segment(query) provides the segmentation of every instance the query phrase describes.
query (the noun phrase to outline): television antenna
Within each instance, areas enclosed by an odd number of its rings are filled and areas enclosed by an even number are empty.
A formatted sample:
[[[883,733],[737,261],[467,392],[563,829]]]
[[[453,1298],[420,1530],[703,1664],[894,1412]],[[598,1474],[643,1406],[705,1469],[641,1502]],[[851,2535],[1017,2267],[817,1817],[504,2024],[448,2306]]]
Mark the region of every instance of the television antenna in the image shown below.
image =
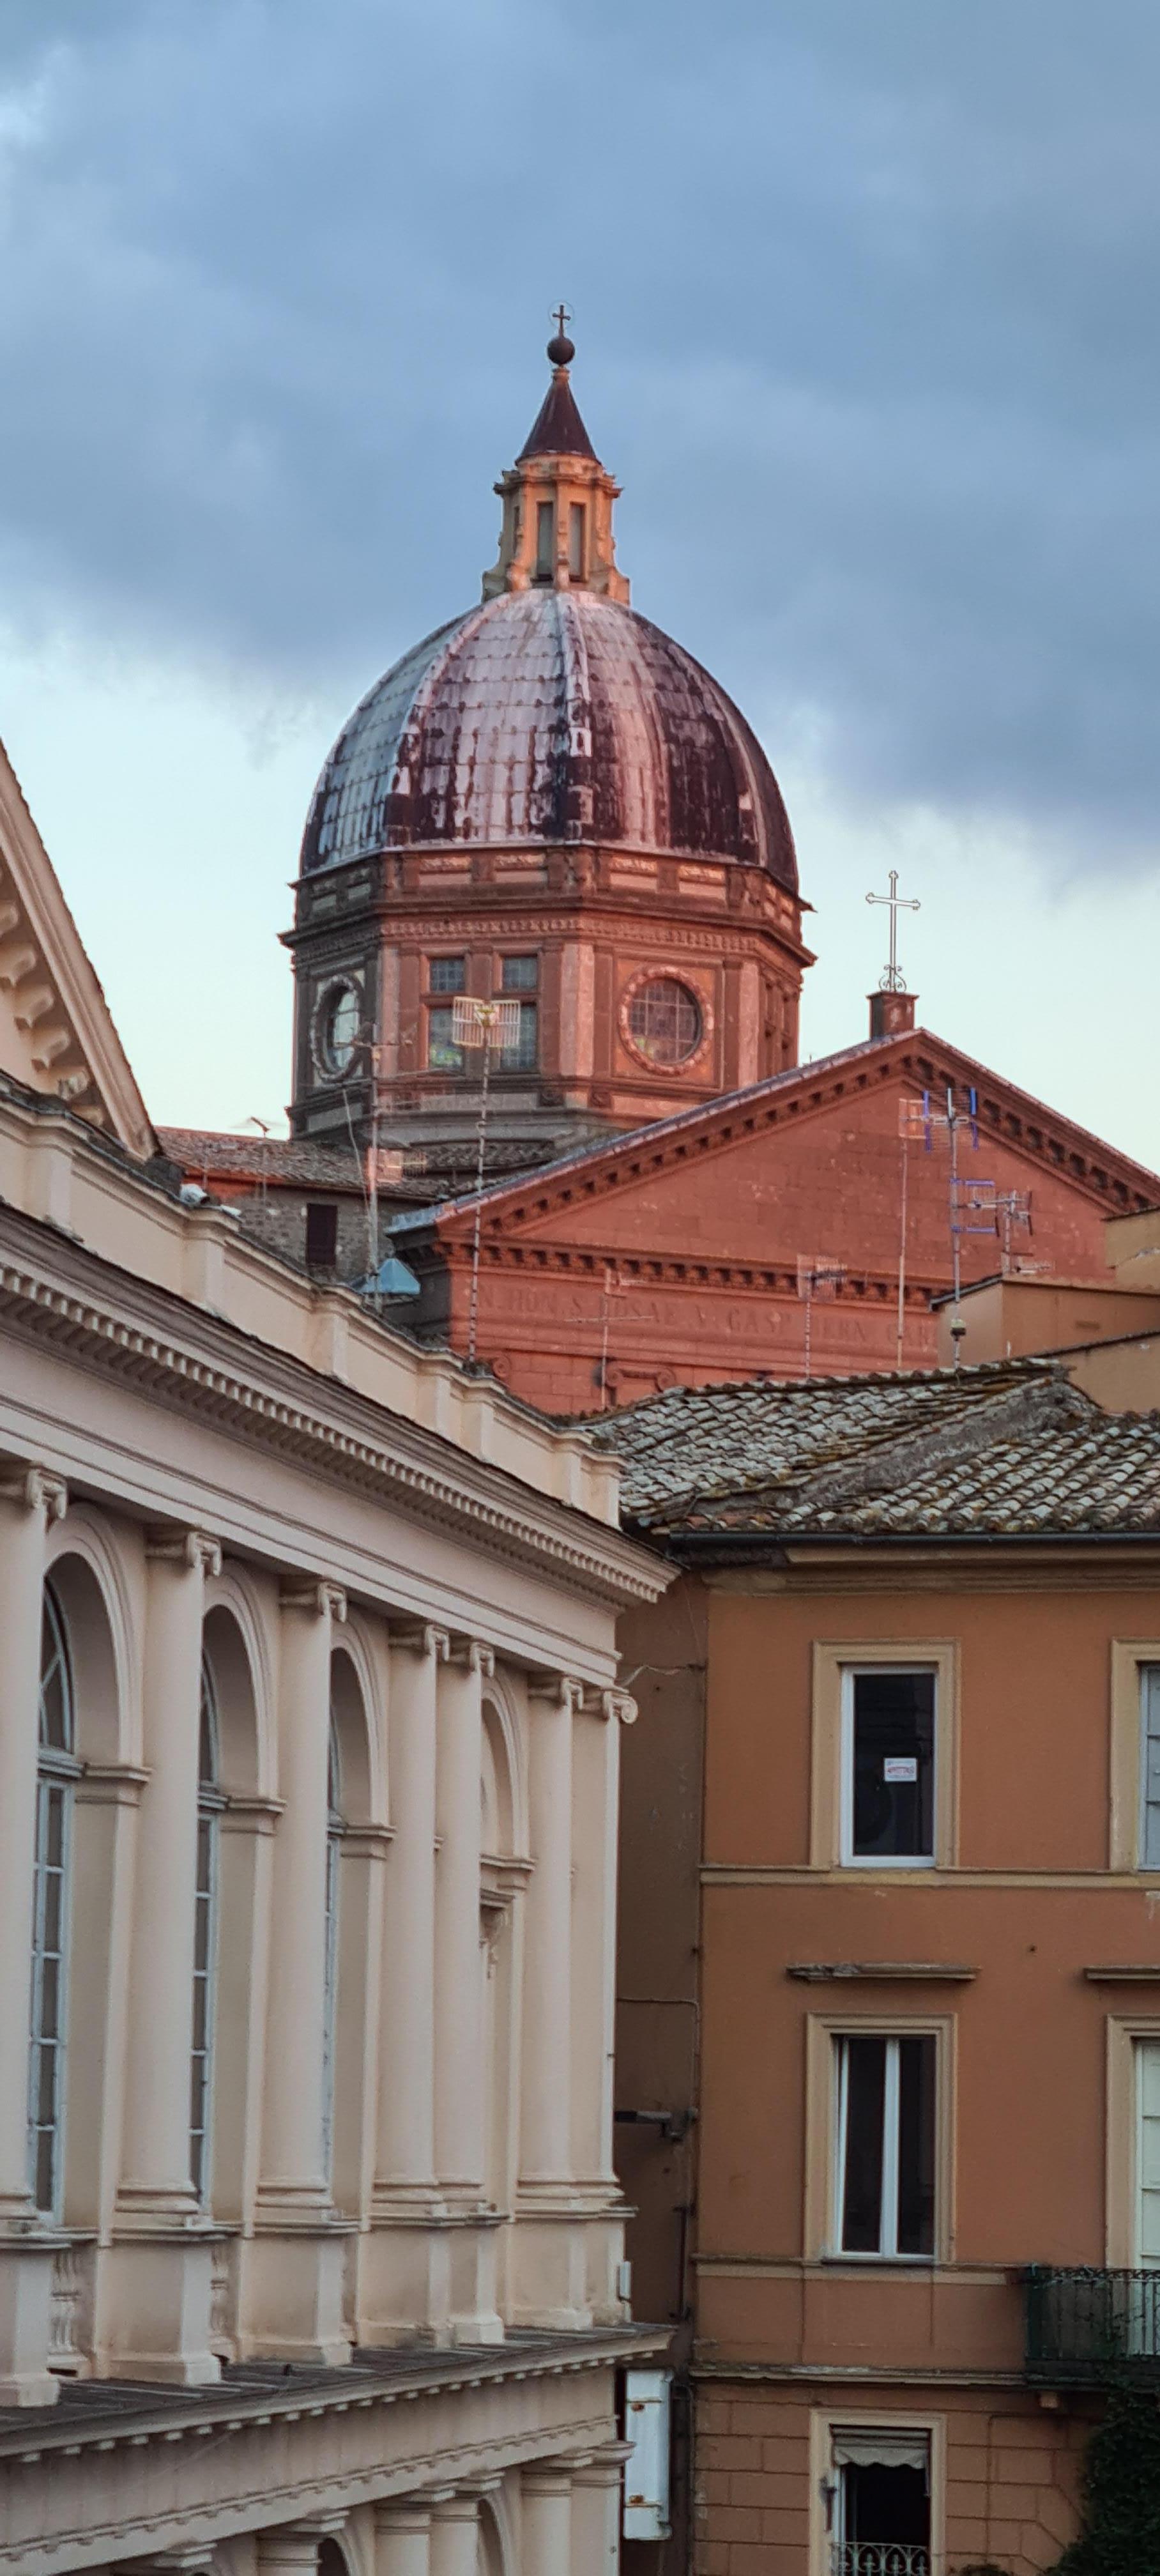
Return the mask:
[[[799,1254],[797,1261],[797,1293],[805,1308],[804,1375],[808,1381],[811,1376],[812,1311],[815,1298],[827,1302],[835,1298],[847,1275],[846,1265],[819,1255],[808,1256]]]
[[[1001,1269],[1005,1278],[1025,1269],[1041,1267],[1027,1264],[1014,1252],[1013,1239],[1016,1230],[1032,1237],[1032,1192],[1012,1190],[997,1194],[996,1203],[997,1230],[1001,1245]]]
[[[489,1000],[458,994],[453,1000],[452,1027],[453,1042],[465,1051],[480,1051],[483,1058],[477,1140],[476,1204],[474,1221],[467,1362],[470,1367],[476,1360],[481,1222],[491,1057],[518,1046],[520,1027],[520,1005],[518,1000]]]
[[[959,1093],[949,1084],[940,1095],[926,1089],[918,1099],[910,1095],[900,1103],[899,1118],[903,1149],[903,1206],[899,1282],[898,1342],[900,1355],[905,1284],[906,1152],[909,1141],[920,1141],[929,1154],[937,1138],[949,1146],[948,1215],[952,1260],[952,1311],[950,1328],[954,1347],[954,1366],[959,1366],[959,1347],[964,1330],[961,1315],[961,1244],[964,1234],[994,1234],[998,1230],[996,1213],[997,1183],[961,1173],[959,1165],[959,1140],[965,1129],[975,1150],[979,1147],[977,1090],[972,1086]]]
[[[608,1352],[612,1298],[623,1293],[627,1284],[613,1264],[605,1264],[601,1309],[601,1348],[600,1371],[601,1411],[608,1408]]]

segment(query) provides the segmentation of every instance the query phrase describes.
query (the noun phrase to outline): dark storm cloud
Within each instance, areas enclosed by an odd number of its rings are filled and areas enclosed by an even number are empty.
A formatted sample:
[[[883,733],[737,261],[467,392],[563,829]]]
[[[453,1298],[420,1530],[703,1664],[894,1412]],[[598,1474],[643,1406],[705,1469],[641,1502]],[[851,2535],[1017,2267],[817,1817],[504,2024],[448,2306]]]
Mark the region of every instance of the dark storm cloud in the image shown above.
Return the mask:
[[[620,549],[638,601],[712,664],[762,723],[771,751],[809,738],[844,789],[1015,816],[1102,862],[1150,853],[1160,804],[1156,485],[1159,12],[1145,0],[718,0],[303,0],[6,0],[0,15],[0,313],[7,385],[0,417],[0,571],[11,614],[248,666],[279,686],[365,680],[418,633],[472,598],[495,541],[490,481],[519,445],[540,395],[546,309],[562,290],[578,313],[577,390],[599,449],[625,480]]]

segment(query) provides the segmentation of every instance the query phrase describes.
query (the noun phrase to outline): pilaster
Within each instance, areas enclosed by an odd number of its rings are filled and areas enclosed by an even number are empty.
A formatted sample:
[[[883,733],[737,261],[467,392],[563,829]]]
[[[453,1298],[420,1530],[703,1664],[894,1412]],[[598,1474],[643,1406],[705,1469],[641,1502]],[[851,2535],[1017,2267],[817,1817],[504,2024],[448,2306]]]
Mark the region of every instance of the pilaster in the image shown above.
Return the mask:
[[[200,1692],[205,1580],[221,1570],[218,1541],[195,1529],[156,1531],[148,1546],[143,1686],[145,1786],[136,1822],[121,2179],[116,2204],[114,2258],[102,2267],[99,2331],[107,2368],[120,2374],[194,2385],[218,2379],[221,2366],[209,2347],[212,2255],[208,2222],[201,2222],[190,2174],[189,2100],[192,2023]]]
[[[253,2243],[248,2250],[242,2324],[244,2349],[333,2364],[349,2359],[350,2343],[343,2322],[344,2228],[334,2220],[323,2137],[324,2030],[326,1975],[326,1876],[332,1627],[346,1618],[345,1594],[331,1583],[286,1581],[281,1592],[278,1700],[279,1793],[284,1807],[274,1839],[261,2164]]]
[[[59,2390],[47,2370],[53,2255],[57,2237],[35,2212],[28,2173],[29,1995],[37,1777],[41,1628],[47,1528],[68,1506],[65,1483],[36,1465],[4,1469],[0,1482],[0,1639],[0,1954],[8,1971],[0,1982],[0,2405],[52,2404]]]

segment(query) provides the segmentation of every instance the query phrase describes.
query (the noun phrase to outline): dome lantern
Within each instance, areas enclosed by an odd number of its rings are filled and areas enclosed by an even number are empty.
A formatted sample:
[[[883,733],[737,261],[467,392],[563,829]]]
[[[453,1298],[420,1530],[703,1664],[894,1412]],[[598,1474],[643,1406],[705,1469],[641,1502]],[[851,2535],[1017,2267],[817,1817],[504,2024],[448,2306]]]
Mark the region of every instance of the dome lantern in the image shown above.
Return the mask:
[[[571,389],[570,368],[576,349],[563,328],[568,316],[562,304],[555,317],[558,329],[546,349],[553,373],[546,397],[517,460],[494,487],[504,506],[497,564],[483,576],[483,599],[530,588],[583,589],[620,604],[628,604],[631,586],[616,564],[612,509],[620,489],[597,458]]]

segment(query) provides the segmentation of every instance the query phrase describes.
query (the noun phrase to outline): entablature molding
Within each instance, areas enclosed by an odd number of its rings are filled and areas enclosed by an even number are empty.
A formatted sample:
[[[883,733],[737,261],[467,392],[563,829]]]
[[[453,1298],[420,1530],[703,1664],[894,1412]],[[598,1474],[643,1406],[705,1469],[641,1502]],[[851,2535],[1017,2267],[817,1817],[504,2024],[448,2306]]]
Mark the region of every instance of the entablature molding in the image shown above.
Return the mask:
[[[0,1247],[0,1309],[10,1330],[129,1385],[135,1395],[179,1408],[393,1505],[414,1517],[610,1603],[657,1598],[669,1578],[659,1562],[615,1530],[355,1392],[316,1380],[302,1362],[264,1347],[265,1373],[231,1328],[207,1316],[197,1338],[172,1330],[164,1293],[136,1286],[129,1308],[111,1302],[88,1283],[106,1269],[100,1257],[69,1247],[85,1288],[39,1260],[13,1261]],[[167,1527],[158,1534],[161,1547],[183,1546],[189,1534]]]

